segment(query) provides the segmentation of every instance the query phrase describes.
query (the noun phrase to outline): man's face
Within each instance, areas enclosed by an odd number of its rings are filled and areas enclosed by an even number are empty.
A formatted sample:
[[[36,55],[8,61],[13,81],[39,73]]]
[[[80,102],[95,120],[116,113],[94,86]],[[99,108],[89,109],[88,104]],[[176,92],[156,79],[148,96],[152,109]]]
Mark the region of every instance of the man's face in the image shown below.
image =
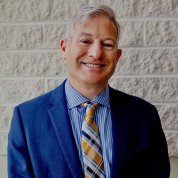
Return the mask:
[[[107,84],[109,79],[113,73],[116,67],[119,58],[121,54],[121,50],[116,48],[117,38],[117,31],[114,25],[109,19],[104,16],[95,16],[97,17],[92,17],[83,22],[78,22],[75,26],[73,37],[70,41],[64,40],[61,41],[61,48],[62,54],[65,59],[67,64],[67,68],[69,75],[69,79],[71,83],[75,87],[79,88],[85,85],[89,87],[91,86],[96,87],[105,87]]]

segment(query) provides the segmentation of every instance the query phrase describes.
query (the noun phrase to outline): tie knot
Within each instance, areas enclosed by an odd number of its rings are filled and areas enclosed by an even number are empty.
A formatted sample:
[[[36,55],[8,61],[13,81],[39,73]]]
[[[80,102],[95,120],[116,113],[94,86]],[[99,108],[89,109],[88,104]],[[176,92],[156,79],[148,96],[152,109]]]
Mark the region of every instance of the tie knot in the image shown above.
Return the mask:
[[[86,107],[86,115],[92,115],[93,117],[94,112],[96,109],[98,105],[98,103],[86,102],[88,103],[82,103],[81,106]]]

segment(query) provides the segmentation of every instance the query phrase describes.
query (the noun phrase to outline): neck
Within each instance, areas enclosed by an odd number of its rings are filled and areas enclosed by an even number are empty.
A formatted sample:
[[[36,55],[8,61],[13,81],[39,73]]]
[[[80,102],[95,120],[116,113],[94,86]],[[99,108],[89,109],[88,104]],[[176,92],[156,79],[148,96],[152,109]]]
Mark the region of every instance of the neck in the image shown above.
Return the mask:
[[[74,82],[69,79],[69,81],[73,88],[79,92],[81,94],[86,97],[86,98],[91,100],[92,99],[99,95],[107,86],[108,85],[107,82],[104,86],[104,84],[100,85],[99,84],[95,85],[89,85],[81,83],[80,85],[76,84],[78,85],[74,84],[76,83]]]

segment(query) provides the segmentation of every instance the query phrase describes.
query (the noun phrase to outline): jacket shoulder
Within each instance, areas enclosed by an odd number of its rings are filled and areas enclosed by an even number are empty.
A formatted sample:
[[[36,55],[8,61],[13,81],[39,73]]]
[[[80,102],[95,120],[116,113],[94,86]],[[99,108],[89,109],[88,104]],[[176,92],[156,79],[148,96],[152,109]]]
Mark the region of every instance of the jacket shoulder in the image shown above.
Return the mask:
[[[111,88],[110,89],[110,94],[111,102],[112,102],[116,104],[116,103],[123,106],[134,108],[143,108],[152,109],[156,109],[156,107],[154,105],[147,101],[142,98],[128,94],[118,90]]]
[[[31,99],[19,104],[17,107],[22,108],[33,106],[38,105],[42,105],[44,103],[48,103],[49,101],[50,96],[52,92],[51,90],[50,92],[48,92],[39,96],[35,97],[36,98]]]
[[[56,88],[48,92],[34,98],[26,101],[22,103],[20,103],[17,107],[21,109],[22,110],[34,109],[47,107],[52,104],[59,101],[57,100],[59,99],[61,95],[62,97],[64,94],[64,83],[63,83]]]

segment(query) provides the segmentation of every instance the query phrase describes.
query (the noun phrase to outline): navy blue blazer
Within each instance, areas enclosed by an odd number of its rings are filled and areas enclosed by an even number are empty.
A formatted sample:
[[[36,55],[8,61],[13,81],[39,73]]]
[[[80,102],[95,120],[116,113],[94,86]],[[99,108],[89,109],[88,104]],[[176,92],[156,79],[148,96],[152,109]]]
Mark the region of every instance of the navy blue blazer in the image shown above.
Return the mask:
[[[8,137],[8,174],[9,178],[17,178],[21,177],[26,178],[84,178],[84,177],[78,152],[72,131],[72,129],[68,114],[64,89],[64,83],[54,90],[48,93],[19,105],[14,109],[14,113]],[[167,147],[167,145],[156,108],[152,105],[145,101],[136,97],[115,90],[110,87],[110,95],[112,123],[113,145],[113,157],[111,171],[111,178],[164,178],[168,178],[170,173],[170,168]]]

